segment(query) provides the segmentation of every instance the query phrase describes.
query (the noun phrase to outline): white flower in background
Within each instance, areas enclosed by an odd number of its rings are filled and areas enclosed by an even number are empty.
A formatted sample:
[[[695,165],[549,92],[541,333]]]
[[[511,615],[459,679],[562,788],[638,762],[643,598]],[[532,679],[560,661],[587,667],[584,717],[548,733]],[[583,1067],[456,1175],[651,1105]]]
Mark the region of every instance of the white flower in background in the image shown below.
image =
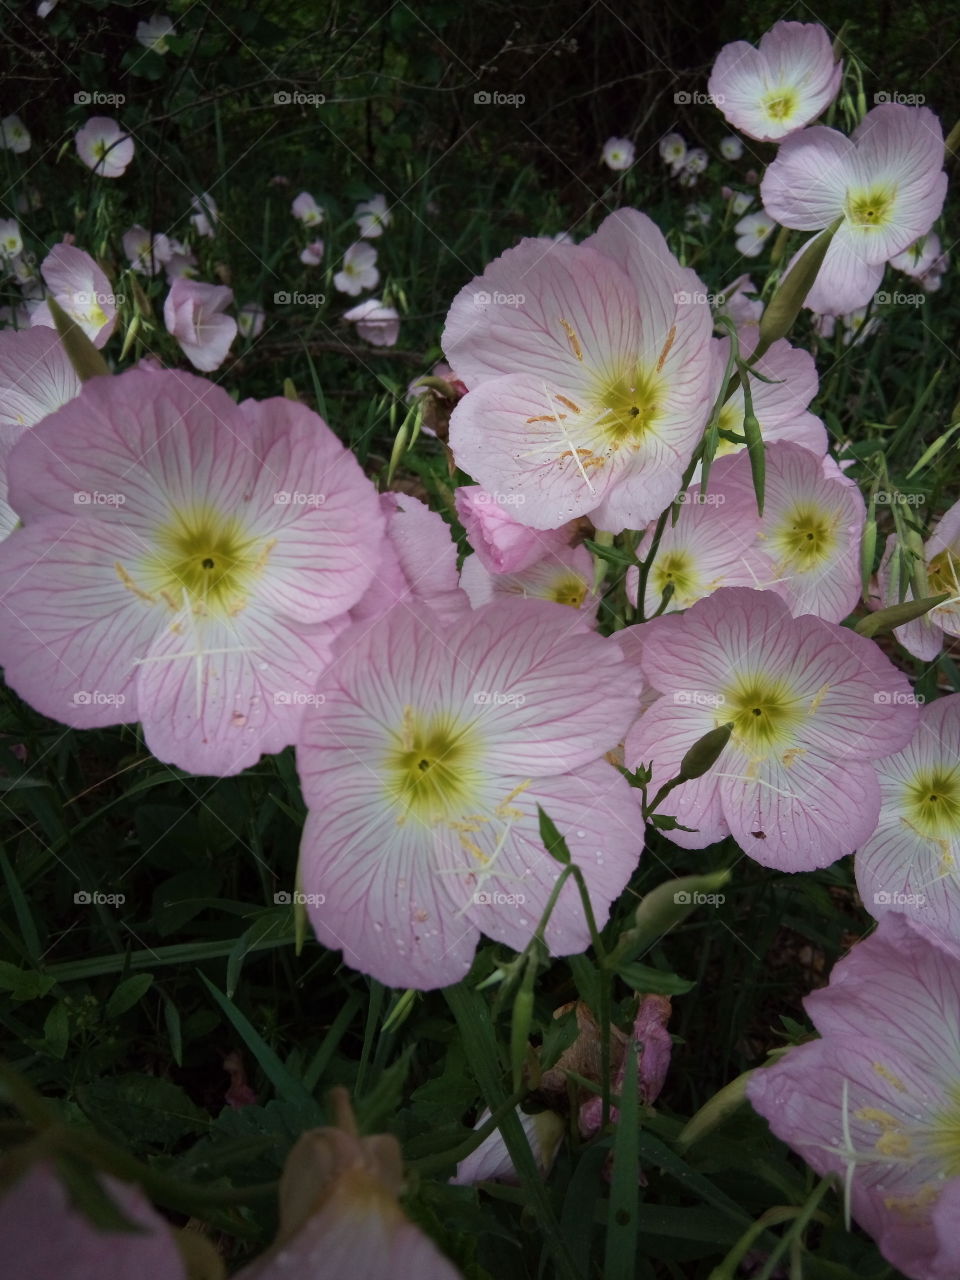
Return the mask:
[[[734,161],[740,159],[743,153],[743,144],[740,138],[730,135],[720,140],[719,149],[722,156],[727,160]]]
[[[753,202],[754,197],[747,192],[732,191],[728,188],[725,189],[726,197],[730,202],[732,214],[736,217],[740,217],[749,209]]]
[[[154,15],[148,22],[139,22],[136,29],[136,40],[144,47],[162,56],[170,50],[166,39],[175,33],[175,27],[171,18],[167,15]]]
[[[23,251],[23,243],[18,222],[14,219],[0,219],[0,258],[9,259],[17,258]]]
[[[695,203],[687,206],[684,213],[684,222],[687,229],[697,226],[707,227],[711,220],[712,214],[709,206],[703,203]]]
[[[30,148],[31,140],[29,132],[17,115],[12,114],[0,120],[0,149],[9,150],[17,154],[22,154]]]
[[[173,253],[170,242],[164,234],[153,235],[139,224],[135,224],[122,236],[122,245],[133,270],[148,275],[156,275],[162,266],[170,261]]]
[[[75,136],[76,149],[82,161],[98,175],[108,178],[119,178],[123,174],[134,156],[134,142],[112,118],[98,116],[90,118]]]
[[[359,335],[375,346],[394,346],[399,336],[399,315],[392,307],[386,306],[377,298],[366,300],[344,313],[344,319],[355,324]]]
[[[258,338],[263,331],[265,320],[265,310],[259,303],[249,302],[239,308],[237,318],[239,333],[245,338]]]
[[[317,239],[303,249],[299,256],[302,264],[316,266],[321,264],[324,253],[324,240]]]
[[[191,215],[190,220],[198,235],[207,238],[213,238],[218,220],[218,208],[212,196],[207,192],[200,196],[191,198],[191,205],[195,212]]]
[[[361,240],[348,247],[343,257],[342,270],[334,274],[333,283],[337,290],[352,296],[358,296],[364,289],[375,288],[380,278],[376,265],[377,253],[375,249]]]
[[[624,138],[610,137],[604,145],[602,152],[602,160],[612,171],[623,171],[627,169],[635,162],[635,145],[628,139]]]
[[[37,7],[37,16],[44,20],[56,7],[58,0],[41,0]]]
[[[675,174],[682,167],[687,155],[686,143],[681,134],[673,132],[666,135],[659,142],[659,152],[662,159],[671,169]]]
[[[292,201],[291,208],[292,215],[305,226],[318,226],[324,221],[324,211],[317,203],[313,196],[307,192],[302,192]]]
[[[759,255],[776,224],[768,215],[761,211],[741,218],[735,225],[734,229],[737,234],[736,248],[744,257],[755,257]]]
[[[388,208],[385,196],[379,193],[368,201],[359,203],[355,208],[354,217],[358,225],[360,237],[367,239],[379,237],[383,231],[392,221],[392,214]]]

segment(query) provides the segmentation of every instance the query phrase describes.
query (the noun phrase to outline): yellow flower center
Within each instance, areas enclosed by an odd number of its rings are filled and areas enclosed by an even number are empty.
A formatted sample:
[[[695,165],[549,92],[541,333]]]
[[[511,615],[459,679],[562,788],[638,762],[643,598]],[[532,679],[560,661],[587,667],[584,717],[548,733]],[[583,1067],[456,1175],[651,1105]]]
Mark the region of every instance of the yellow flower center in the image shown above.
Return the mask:
[[[172,522],[155,534],[155,551],[141,567],[145,591],[140,590],[121,573],[127,585],[149,600],[158,597],[179,610],[186,602],[195,615],[233,616],[245,606],[247,596],[272,549],[273,542],[260,537],[251,537],[234,517],[222,515],[210,508],[197,508],[188,512],[180,512]]]
[[[810,572],[831,555],[837,545],[836,520],[827,510],[812,503],[797,505],[770,535],[770,544],[782,563],[799,572]]]
[[[767,94],[762,102],[763,108],[770,119],[779,122],[788,119],[797,110],[797,93],[793,88],[781,87]]]
[[[412,707],[406,707],[402,722],[395,732],[384,763],[385,786],[388,797],[402,810],[401,819],[409,815],[426,824],[457,818],[476,807],[481,775],[478,766],[480,750],[475,729],[468,723],[458,720],[451,714],[434,714],[428,718],[416,714]]]
[[[678,549],[665,552],[658,556],[651,570],[650,580],[654,594],[654,600],[658,602],[666,588],[672,585],[673,589],[671,603],[674,607],[683,608],[692,603],[699,597],[700,578],[695,569],[693,559],[688,552]]]
[[[877,186],[866,190],[848,193],[845,210],[848,221],[858,228],[868,230],[882,226],[889,218],[896,194],[896,188],[889,186]]]
[[[578,609],[582,607],[587,591],[587,583],[577,575],[572,573],[556,579],[551,585],[546,593],[546,599]]]
[[[960,595],[960,578],[958,578],[958,569],[960,569],[960,559],[948,549],[940,552],[931,559],[927,566],[928,584],[931,596],[948,593],[952,596]]]
[[[598,414],[596,424],[609,441],[616,446],[624,443],[635,444],[640,442],[659,416],[663,390],[662,379],[640,367],[602,385],[597,396]]]
[[[732,736],[735,742],[753,755],[764,756],[777,747],[788,745],[796,728],[804,718],[805,710],[799,698],[786,682],[764,675],[750,677],[741,677],[725,691],[724,700],[717,711],[717,725],[731,721],[734,725]]]
[[[910,825],[922,835],[934,839],[942,839],[960,836],[960,766],[949,768],[940,766],[928,769],[918,774],[906,787],[904,796],[905,816]]]

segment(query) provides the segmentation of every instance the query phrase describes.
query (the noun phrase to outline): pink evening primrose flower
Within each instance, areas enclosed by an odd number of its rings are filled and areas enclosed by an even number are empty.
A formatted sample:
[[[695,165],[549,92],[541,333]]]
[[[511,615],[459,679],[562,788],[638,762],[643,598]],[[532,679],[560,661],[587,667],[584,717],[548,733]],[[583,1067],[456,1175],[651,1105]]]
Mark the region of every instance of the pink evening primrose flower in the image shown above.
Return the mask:
[[[813,616],[791,617],[785,602],[773,592],[724,587],[683,613],[664,616],[643,624],[641,662],[645,676],[663,695],[644,713],[628,734],[624,754],[629,769],[653,763],[651,794],[678,773],[682,756],[700,737],[717,726],[733,722],[733,734],[714,767],[702,777],[673,790],[668,811],[693,831],[671,830],[663,834],[686,848],[703,848],[731,834],[743,850],[761,864],[792,872],[827,866],[863,843],[875,828],[880,808],[879,784],[871,762],[907,744],[919,716],[907,680],[869,639]]]
[[[238,330],[242,337],[254,339],[260,336],[263,331],[266,315],[264,308],[256,302],[244,303],[238,310],[237,317]]]
[[[389,209],[384,195],[378,194],[368,201],[359,203],[356,207],[354,217],[359,229],[359,233],[362,239],[376,238],[382,235],[384,229],[391,224],[393,215]]]
[[[5,116],[0,122],[0,150],[9,150],[15,154],[22,154],[29,150],[31,143],[30,133],[16,114]]]
[[[599,529],[643,528],[673,498],[708,417],[712,385],[711,320],[705,287],[694,272],[679,265],[653,221],[628,208],[612,214],[579,246],[526,239],[494,261],[457,295],[450,309],[442,341],[446,356],[470,390],[452,413],[449,440],[455,459],[486,491],[523,496],[518,515],[534,528],[554,529],[576,516],[589,515]]]
[[[636,713],[639,675],[614,642],[589,630],[569,610],[545,601],[502,599],[443,627],[434,615],[392,609],[378,628],[343,633],[332,668],[318,682],[319,701],[304,715],[297,759],[308,811],[300,856],[301,883],[316,905],[307,908],[318,940],[342,952],[345,963],[391,986],[433,989],[460,981],[469,971],[480,932],[518,950],[528,945],[561,869],[539,837],[538,804],[554,820],[584,875],[598,921],[603,921],[635,868],[642,842],[637,835],[637,794],[603,755],[618,743]],[[566,883],[544,933],[551,954],[572,954],[588,945],[589,934],[575,887]]]
[[[291,205],[291,214],[305,226],[318,226],[324,221],[324,211],[317,203],[313,196],[307,192],[301,192],[293,201]]]
[[[805,306],[815,311],[841,314],[868,303],[882,277],[885,262],[928,232],[941,211],[948,182],[943,170],[944,142],[939,119],[927,108],[884,103],[870,111],[849,138],[835,130],[817,125],[785,140],[762,180],[761,195],[766,212],[780,224],[799,230],[818,231],[840,221]]]
[[[861,596],[860,546],[866,515],[865,503],[858,487],[837,471],[826,475],[823,458],[796,443],[781,439],[768,444],[765,450],[765,488],[764,511],[753,546],[744,554],[744,567],[753,575],[755,587],[774,590],[783,598],[794,615],[811,614],[831,622],[841,622],[856,606]],[[755,494],[748,455],[745,451],[718,461],[710,477],[710,488],[746,503]]]
[[[647,994],[640,1002],[629,1039],[624,1037],[624,1044],[616,1046],[616,1065],[610,1091],[621,1097],[624,1089],[628,1046],[632,1043],[637,1059],[637,1085],[638,1101],[642,1107],[650,1107],[660,1094],[670,1066],[673,1044],[667,1025],[672,1012],[670,998],[657,994]],[[578,1125],[583,1138],[593,1137],[602,1131],[602,1097],[593,1093],[579,1108]],[[610,1118],[613,1125],[620,1122],[620,1108],[610,1107]]]
[[[386,523],[381,555],[372,584],[349,614],[354,622],[375,621],[396,606],[401,605],[418,613],[430,610],[446,623],[469,612],[470,602],[460,588],[457,568],[457,547],[443,518],[418,499],[405,493],[389,492],[380,495],[379,502]]]
[[[193,366],[204,372],[216,370],[224,361],[238,330],[237,320],[225,314],[225,309],[234,302],[231,288],[199,282],[185,277],[174,279],[164,304],[164,322],[169,333],[174,337]]]
[[[757,48],[742,40],[727,44],[719,53],[708,81],[708,90],[727,121],[748,136],[761,141],[780,141],[814,120],[829,106],[839,90],[843,63],[834,60],[830,36],[821,25],[782,21],[762,36]]]
[[[658,147],[661,158],[671,169],[675,174],[683,167],[687,154],[686,142],[679,133],[669,133],[661,139]]]
[[[333,282],[337,290],[352,296],[357,296],[366,289],[373,289],[379,281],[379,272],[376,266],[377,252],[375,248],[362,240],[349,246],[343,256],[341,270],[334,275]]]
[[[23,433],[79,394],[81,383],[55,331],[43,326],[19,331],[7,330],[0,332],[0,538],[4,538],[17,524],[17,516],[7,501],[7,458],[13,446]]]
[[[160,759],[192,772],[222,776],[238,772],[294,741],[304,706],[329,655],[335,625],[367,590],[377,561],[383,524],[373,487],[321,418],[303,406],[282,398],[234,403],[225,391],[188,373],[133,371],[86,381],[79,396],[21,437],[8,459],[9,501],[24,524],[0,545],[0,655],[8,684],[40,712],[77,728],[141,721],[147,746]]]
[[[343,317],[347,322],[355,324],[359,336],[375,346],[388,347],[395,345],[399,337],[400,319],[396,309],[383,304],[378,298],[370,298],[345,312]]]
[[[891,910],[909,915],[922,933],[932,930],[960,945],[960,881],[958,875],[960,844],[960,694],[953,694],[921,707],[919,724],[910,743],[897,753],[876,762],[882,801],[878,827],[856,853],[855,868],[858,890],[868,911],[878,919]]]
[[[123,132],[117,122],[110,117],[91,117],[76,134],[75,143],[78,154],[83,162],[98,175],[107,178],[120,178],[133,159],[135,147],[132,138]]]
[[[170,242],[164,233],[153,235],[140,225],[134,225],[122,237],[122,246],[134,271],[149,275],[156,275],[163,265],[169,262],[173,253]]]
[[[22,253],[24,247],[19,225],[15,219],[0,219],[0,261],[14,259]]]
[[[93,1277],[110,1277],[114,1280],[131,1280],[138,1276],[148,1280],[187,1280],[187,1267],[171,1226],[153,1207],[138,1188],[105,1175],[97,1175],[96,1182],[127,1220],[135,1224],[138,1230],[105,1230],[94,1225],[84,1213],[75,1207],[51,1160],[33,1165],[5,1190],[0,1201],[0,1237],[4,1242],[5,1269],[19,1280],[89,1280]]]
[[[822,1038],[790,1048],[778,1061],[752,1073],[746,1097],[776,1133],[821,1176],[836,1175],[843,1186],[848,1213],[875,1240],[885,1259],[911,1280],[953,1280],[960,1272],[960,1238],[955,1227],[960,1216],[960,1105],[956,1088],[960,1070],[960,962],[954,953],[920,934],[905,915],[893,913],[883,916],[877,929],[834,966],[828,986],[808,994],[803,1005]]]
[[[595,563],[587,547],[577,546],[549,552],[529,567],[519,572],[492,574],[486,569],[476,554],[467,556],[462,565],[460,583],[475,609],[494,600],[501,594],[552,601],[578,610],[583,618],[592,624],[599,607],[600,598],[595,589]]]
[[[743,151],[743,144],[741,139],[733,135],[724,137],[720,140],[719,147],[720,152],[723,158],[732,161],[738,160],[742,157]]]
[[[175,25],[172,19],[167,15],[155,15],[148,21],[142,21],[138,23],[135,34],[137,42],[147,49],[160,55],[164,55],[169,51],[168,38],[175,34]]]
[[[761,253],[771,233],[777,224],[763,211],[745,215],[735,225],[734,230],[737,236],[735,246],[738,252],[746,257],[756,257]]]
[[[219,219],[218,207],[212,196],[208,193],[204,193],[200,196],[191,197],[191,206],[195,212],[190,215],[190,220],[197,234],[204,238],[213,238]]]
[[[928,597],[947,593],[949,598],[920,617],[894,630],[894,635],[907,651],[922,661],[928,662],[936,658],[942,648],[944,634],[960,638],[960,500],[941,517],[924,546],[925,571]],[[914,598],[906,563],[897,551],[897,538],[891,534],[878,570],[878,581],[883,606],[892,605]]]
[[[106,275],[91,256],[73,245],[57,244],[50,252],[41,264],[41,273],[50,294],[70,317],[74,319],[98,348],[102,348],[113,332],[116,321],[116,296]],[[42,302],[31,310],[30,324],[54,328],[55,324],[48,305]]]
[[[688,488],[676,524],[668,519],[647,578],[643,608],[644,617],[650,618],[660,607],[667,589],[671,589],[663,612],[672,612],[688,608],[698,600],[725,586],[756,587],[755,575],[748,566],[747,558],[755,542],[760,524],[754,493],[727,489],[716,481],[716,470],[712,470],[706,495],[698,484]],[[640,571],[632,566],[627,572],[627,591],[632,602],[636,605]],[[648,555],[653,535],[651,526],[637,549],[637,557],[642,560]]]
[[[605,142],[602,152],[602,162],[613,171],[623,171],[627,169],[635,162],[635,146],[629,139],[612,137]]]
[[[398,1139],[386,1133],[360,1137],[348,1102],[333,1091],[337,1125],[303,1132],[287,1157],[279,1187],[279,1230],[273,1246],[234,1275],[234,1280],[290,1280],[291,1276],[312,1280],[385,1280],[389,1277],[414,1277],[418,1280],[463,1280],[460,1272],[442,1254],[430,1238],[404,1215],[398,1200],[405,1186],[402,1157]]]
[[[901,253],[890,259],[890,265],[909,276],[918,280],[926,291],[934,291],[940,287],[940,281],[949,264],[949,253],[942,250],[940,238],[936,233],[931,232],[918,240]]]
[[[325,247],[323,239],[317,239],[312,242],[303,249],[299,256],[301,262],[305,265],[316,266],[321,264],[323,259]]]
[[[508,495],[488,494],[480,485],[458,487],[453,494],[457,515],[464,527],[469,542],[483,567],[491,574],[510,574],[522,572],[549,553],[561,551],[569,545],[573,527],[570,522],[554,530],[537,530],[521,523],[516,514],[517,504],[508,500]]]

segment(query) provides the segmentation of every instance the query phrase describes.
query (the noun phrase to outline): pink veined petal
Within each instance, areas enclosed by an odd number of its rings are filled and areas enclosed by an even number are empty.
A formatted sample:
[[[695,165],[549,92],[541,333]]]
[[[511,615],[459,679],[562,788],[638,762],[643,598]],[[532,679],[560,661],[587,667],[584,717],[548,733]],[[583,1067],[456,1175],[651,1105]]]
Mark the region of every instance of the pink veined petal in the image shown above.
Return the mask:
[[[879,785],[870,763],[844,759],[842,769],[837,768],[836,759],[808,754],[789,755],[786,760],[773,754],[754,762],[744,752],[727,749],[715,768],[723,812],[738,845],[760,864],[788,871],[805,871],[827,866],[854,849],[874,831],[880,807]]]
[[[522,503],[508,504],[497,500],[497,495],[487,493],[480,485],[460,486],[454,493],[456,510],[472,547],[480,562],[489,573],[516,573],[528,568],[548,552],[559,551],[568,545],[572,526],[565,524],[553,530],[536,530],[521,522],[517,515]]]
[[[794,133],[783,141],[775,158],[766,171],[760,189],[764,210],[779,224],[799,230],[815,231],[825,228],[844,213],[844,206],[855,150],[853,142],[837,131],[823,126],[816,126]]]
[[[939,610],[934,610],[893,630],[893,634],[901,645],[912,655],[922,661],[929,662],[938,656],[943,646],[943,628],[935,621]],[[896,535],[889,535],[877,573],[877,580],[880,593],[880,606],[895,605],[914,598],[911,586],[907,585],[902,601],[897,575],[900,569],[892,566],[897,544]],[[929,543],[927,549],[929,560]]]
[[[113,332],[116,321],[116,301],[109,279],[93,258],[76,246],[61,243],[54,246],[41,264],[41,273],[50,292],[68,314],[77,321],[98,348],[103,347]],[[48,305],[43,303],[31,312],[31,325],[56,328]]]
[[[138,1188],[103,1175],[97,1181],[126,1218],[141,1228],[140,1232],[99,1230],[82,1212],[73,1206],[50,1161],[31,1166],[0,1198],[0,1235],[4,1242],[5,1267],[19,1280],[100,1280],[109,1276],[113,1280],[187,1280],[186,1266],[169,1224],[156,1212]]]
[[[631,771],[643,765],[654,767],[647,794],[652,798],[663,784],[677,776],[682,758],[694,743],[717,725],[717,708],[698,690],[690,689],[660,698],[640,718],[627,735],[625,746],[625,764]],[[686,848],[703,848],[722,839],[731,832],[722,810],[716,774],[727,754],[725,750],[716,766],[701,777],[677,787],[667,797],[658,812],[676,817],[679,823],[693,831],[671,829],[663,832],[671,841]]]
[[[320,674],[329,662],[336,629],[323,625],[297,629],[264,610],[252,609],[230,622],[205,617],[194,622],[181,616],[179,633],[166,628],[138,666],[137,695],[147,745],[157,758],[199,775],[231,776],[255,764],[263,754],[278,752],[296,741],[304,709],[316,699],[315,688]]]
[[[477,555],[468,555],[464,560],[459,579],[473,609],[489,603],[501,595],[549,600],[578,610],[588,626],[595,619],[600,600],[594,589],[595,568],[593,558],[585,546],[579,546],[548,554],[522,572],[491,574],[485,569]]]
[[[585,384],[585,371],[625,364],[641,350],[638,306],[626,275],[613,261],[592,249],[527,238],[490,263],[482,275],[463,288],[453,301],[441,341],[446,358],[471,390],[486,380],[512,372],[546,382],[553,393],[560,392],[575,399]],[[579,359],[567,326],[575,334],[583,359]]]
[[[874,107],[858,125],[852,136],[858,159],[858,168],[863,174],[894,180],[901,188],[922,190],[938,184],[944,157],[944,140],[940,119],[928,108],[885,103]]]
[[[839,228],[828,249],[819,273],[804,302],[806,308],[819,314],[834,315],[845,315],[869,304],[883,277],[885,263],[870,263],[865,259],[862,249],[849,234],[845,225]]]
[[[500,1130],[496,1128],[471,1154],[458,1163],[455,1175],[449,1180],[451,1185],[474,1185],[486,1181],[499,1181],[516,1184],[521,1181]],[[564,1122],[557,1113],[548,1110],[527,1115],[518,1108],[515,1113],[522,1125],[541,1172],[546,1174],[552,1166],[558,1144],[562,1139],[565,1129]],[[484,1110],[477,1118],[474,1129],[480,1129],[491,1117],[489,1110]]]
[[[79,393],[82,384],[72,367],[56,331],[40,327],[20,331],[8,330],[0,331],[0,441],[5,452],[25,429],[33,426]]]
[[[136,537],[96,521],[54,516],[14,532],[0,547],[0,655],[7,683],[36,709],[63,723],[85,728],[135,721],[138,717],[134,659],[145,652],[165,621],[126,587],[114,567],[117,558],[140,553]]]

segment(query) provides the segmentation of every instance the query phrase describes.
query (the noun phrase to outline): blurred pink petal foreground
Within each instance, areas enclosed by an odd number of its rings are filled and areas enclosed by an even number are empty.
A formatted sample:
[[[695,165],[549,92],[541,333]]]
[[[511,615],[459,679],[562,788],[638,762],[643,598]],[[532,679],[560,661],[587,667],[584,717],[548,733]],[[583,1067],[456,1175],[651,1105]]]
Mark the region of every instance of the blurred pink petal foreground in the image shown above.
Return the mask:
[[[841,1180],[853,1219],[874,1238],[885,1259],[913,1280],[954,1280],[960,1273],[960,1125],[960,960],[917,933],[902,914],[885,915],[877,930],[835,965],[828,986],[807,996],[803,1005],[822,1038],[792,1048],[776,1063],[753,1072],[746,1096],[778,1137],[789,1144],[820,1176],[835,1174]]]
[[[321,943],[343,951],[344,962],[391,986],[431,989],[457,982],[469,971],[480,932],[519,950],[528,944],[561,869],[540,842],[537,804],[555,821],[585,877],[598,921],[603,919],[635,867],[640,851],[637,794],[603,755],[618,744],[636,712],[639,673],[624,660],[615,641],[595,635],[569,610],[543,601],[502,599],[443,627],[435,616],[393,609],[377,628],[357,627],[341,635],[334,663],[316,686],[320,697],[304,716],[297,763],[309,811],[301,849],[300,874],[303,890],[321,903],[307,908]],[[576,887],[566,883],[544,934],[552,954],[573,954],[588,945],[589,934]]]
[[[641,662],[645,676],[664,695],[642,715],[627,737],[624,755],[629,769],[653,762],[652,793],[678,773],[681,759],[694,742],[718,725],[733,722],[733,735],[714,766],[704,776],[675,788],[664,809],[694,831],[668,830],[667,838],[687,848],[702,848],[732,834],[741,848],[759,863],[791,872],[826,866],[858,847],[875,829],[880,808],[879,784],[871,762],[907,744],[919,716],[910,696],[910,683],[869,639],[813,616],[791,617],[786,604],[773,592],[725,587],[683,613],[661,617],[641,626]]]
[[[383,527],[375,492],[355,461],[313,411],[282,398],[236,405],[224,391],[190,374],[136,371],[85,382],[81,395],[23,436],[9,458],[10,502],[24,524],[0,545],[0,655],[9,685],[41,712],[78,729],[141,720],[148,748],[159,758],[194,773],[234,774],[295,740],[300,718],[329,655],[333,623],[355,604],[372,579]]]
[[[536,529],[555,529],[575,516],[590,515],[596,527],[614,532],[646,525],[674,497],[712,406],[711,316],[704,285],[692,271],[681,267],[651,219],[627,208],[607,217],[596,233],[578,246],[526,239],[494,261],[457,295],[450,309],[442,341],[445,354],[469,389],[452,414],[449,441],[456,460],[487,492],[523,497],[516,517]]]

